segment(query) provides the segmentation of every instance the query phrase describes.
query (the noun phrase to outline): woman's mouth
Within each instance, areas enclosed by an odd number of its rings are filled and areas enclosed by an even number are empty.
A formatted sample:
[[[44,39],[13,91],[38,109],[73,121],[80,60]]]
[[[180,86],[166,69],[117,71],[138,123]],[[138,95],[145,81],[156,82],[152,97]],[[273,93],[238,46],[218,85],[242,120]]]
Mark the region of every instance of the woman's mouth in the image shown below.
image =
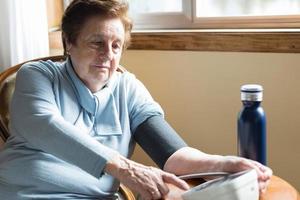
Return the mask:
[[[96,64],[92,65],[93,67],[105,69],[109,69],[111,67],[104,65],[99,64]]]

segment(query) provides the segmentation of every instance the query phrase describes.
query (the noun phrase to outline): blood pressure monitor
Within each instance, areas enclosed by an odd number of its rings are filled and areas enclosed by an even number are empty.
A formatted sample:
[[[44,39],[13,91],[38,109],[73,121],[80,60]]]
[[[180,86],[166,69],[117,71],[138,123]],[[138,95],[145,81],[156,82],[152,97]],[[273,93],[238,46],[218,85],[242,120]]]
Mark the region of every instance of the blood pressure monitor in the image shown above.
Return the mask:
[[[222,175],[223,177],[208,181],[204,183],[192,188],[184,193],[183,192],[182,198],[185,200],[245,200],[259,200],[259,191],[258,186],[257,175],[254,169],[253,170],[249,170],[231,174],[210,173],[209,175]],[[188,178],[195,177],[193,178],[200,177],[204,177],[208,174],[198,174],[194,175],[190,175],[182,177],[183,179]]]

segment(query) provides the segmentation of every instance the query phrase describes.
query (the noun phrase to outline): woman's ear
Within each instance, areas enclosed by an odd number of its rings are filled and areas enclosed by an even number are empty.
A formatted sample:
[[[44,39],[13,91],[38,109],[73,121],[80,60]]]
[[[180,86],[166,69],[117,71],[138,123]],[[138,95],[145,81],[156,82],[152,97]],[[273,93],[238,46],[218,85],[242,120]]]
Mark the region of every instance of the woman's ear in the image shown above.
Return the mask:
[[[66,55],[70,55],[70,52],[72,47],[72,43],[70,43],[66,41],[65,44],[65,53]]]
[[[69,55],[72,47],[72,44],[67,42],[66,45],[66,50]]]
[[[66,42],[66,51],[69,52],[70,51],[72,47],[72,43],[69,43],[67,40]]]
[[[70,51],[72,47],[72,43],[70,43],[64,33],[62,33],[63,41],[64,50],[66,51],[63,53],[69,55],[70,53]]]

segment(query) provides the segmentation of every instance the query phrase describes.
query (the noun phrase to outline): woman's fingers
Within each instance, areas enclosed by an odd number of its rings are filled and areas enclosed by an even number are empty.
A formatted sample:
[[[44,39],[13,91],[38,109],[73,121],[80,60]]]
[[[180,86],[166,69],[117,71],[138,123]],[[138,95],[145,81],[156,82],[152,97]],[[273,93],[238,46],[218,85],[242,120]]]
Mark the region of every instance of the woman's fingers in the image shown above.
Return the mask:
[[[258,181],[260,193],[262,193],[266,192],[268,186],[270,182],[270,179],[272,175],[272,171],[271,169],[260,164],[259,165],[261,166],[258,166],[260,174],[259,176],[258,174]]]
[[[239,157],[233,156],[225,156],[225,162],[223,162],[223,167],[224,171],[231,172],[236,172],[249,169],[254,169],[257,173],[258,179],[259,189],[261,193],[265,192],[269,183],[273,173],[271,169],[268,167],[256,161]]]
[[[161,176],[161,181],[158,182],[157,185],[159,191],[162,196],[166,195],[169,191],[169,189],[165,182],[164,181],[162,177]]]
[[[260,163],[259,162],[248,159],[243,158],[234,156],[225,156],[224,169],[229,172],[237,172],[243,170],[251,169],[255,169],[257,173],[259,180],[266,180],[270,179],[272,175],[272,171],[269,167],[265,166]]]
[[[258,181],[260,193],[262,193],[266,192],[268,186],[273,173],[271,169],[269,167],[265,166],[258,162],[254,161],[252,161],[259,169],[262,174],[261,176],[258,176]]]
[[[258,182],[259,186],[259,189],[260,193],[265,193],[267,189],[268,184],[269,186],[270,180],[266,180],[268,181],[260,181]]]
[[[147,200],[160,199],[168,193],[169,189],[166,183],[169,182],[182,188],[187,188],[187,184],[183,181],[176,177],[176,176],[163,171],[157,168],[153,167],[146,166],[135,162],[120,156],[118,162],[116,162],[112,163],[112,166],[109,165],[107,168],[109,172],[117,178],[125,185],[136,192],[139,193],[142,199]],[[117,169],[114,170],[114,163],[115,163]]]
[[[147,198],[154,199],[161,199],[161,198],[169,193],[169,189],[166,183],[169,183],[185,190],[189,189],[189,187],[187,183],[174,175],[163,171],[157,168],[152,167],[146,168],[147,169],[144,173],[147,178],[148,183],[144,185],[147,191],[144,195],[143,192],[139,191],[143,199],[149,199]]]
[[[269,167],[265,166],[260,163],[256,161],[252,161],[258,168],[261,173],[262,173],[260,177],[258,178],[261,180],[268,180],[272,177],[273,173],[271,169]]]
[[[164,181],[168,183],[170,183],[182,189],[187,190],[189,189],[189,185],[183,180],[179,179],[178,177],[173,174],[168,173],[164,173],[163,178]]]

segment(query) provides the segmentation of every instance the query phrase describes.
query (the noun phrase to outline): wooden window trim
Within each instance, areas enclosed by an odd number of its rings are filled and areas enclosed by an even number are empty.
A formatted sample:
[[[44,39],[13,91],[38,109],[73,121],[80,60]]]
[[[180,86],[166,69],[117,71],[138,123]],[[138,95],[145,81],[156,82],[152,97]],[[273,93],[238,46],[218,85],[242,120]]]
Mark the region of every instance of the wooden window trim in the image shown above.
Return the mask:
[[[300,15],[278,15],[276,16],[249,16],[227,17],[196,17],[190,27],[194,28],[209,29],[207,28],[214,29],[234,29],[239,28],[244,29],[242,28],[255,29],[264,29],[271,28],[276,29],[291,28],[289,29],[296,28],[300,28]]]
[[[300,53],[300,31],[296,30],[292,31],[288,30],[272,31],[265,31],[261,30],[257,31],[252,30],[250,31],[245,30],[237,31],[220,31],[222,30],[213,31],[209,30],[205,31],[188,30],[190,31],[175,31],[161,32],[157,31],[149,32],[132,32],[132,42],[129,49],[134,50],[160,50],[205,51],[237,52],[262,52],[285,53]],[[50,32],[49,38],[50,44],[50,50],[55,51],[62,51],[61,36],[61,31]]]
[[[296,29],[300,27],[300,15],[293,15],[261,16],[247,16],[225,17],[195,17],[190,16],[186,13],[162,13],[158,14],[141,14],[136,16],[137,20],[133,21],[135,22],[134,27],[136,31],[143,30],[160,30],[183,29],[196,29],[200,30],[207,29]]]

